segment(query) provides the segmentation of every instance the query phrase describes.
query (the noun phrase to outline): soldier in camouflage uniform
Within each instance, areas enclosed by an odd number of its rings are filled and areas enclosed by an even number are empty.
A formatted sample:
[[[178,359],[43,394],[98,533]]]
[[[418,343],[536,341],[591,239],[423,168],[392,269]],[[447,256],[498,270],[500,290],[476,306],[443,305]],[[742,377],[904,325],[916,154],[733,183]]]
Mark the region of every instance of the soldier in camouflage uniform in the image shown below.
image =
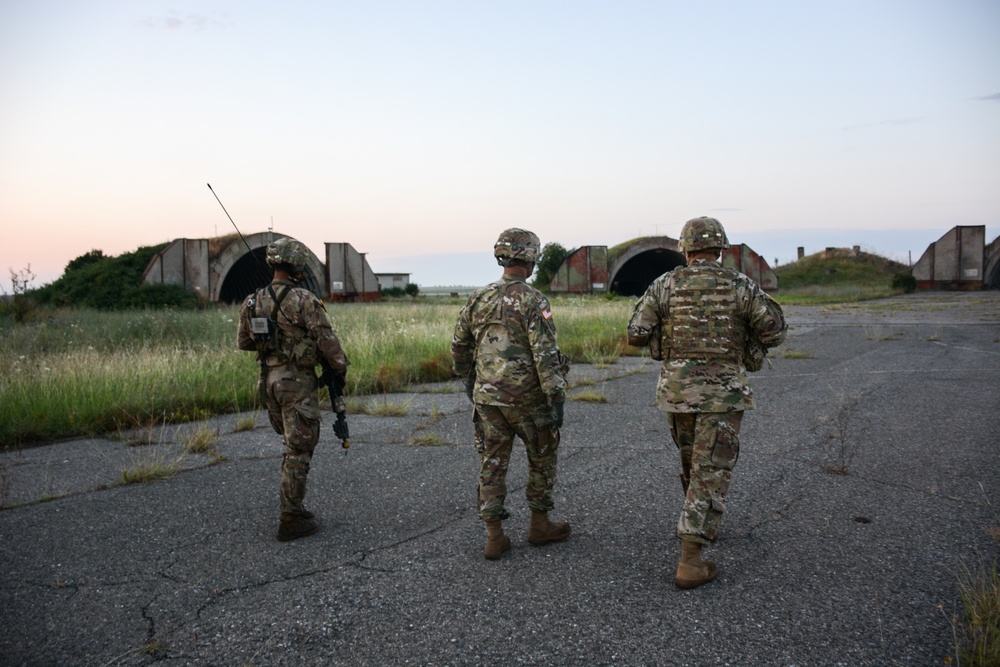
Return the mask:
[[[548,512],[554,507],[553,497],[569,360],[559,351],[550,306],[545,296],[525,282],[532,272],[541,248],[536,234],[517,228],[504,231],[495,245],[493,253],[504,270],[501,279],[473,292],[458,316],[451,347],[455,373],[465,381],[467,393],[474,406],[475,445],[481,459],[478,494],[479,513],[488,528],[484,557],[494,561],[510,548],[510,539],[503,532],[502,521],[510,516],[504,507],[507,488],[505,482],[515,435],[525,443],[529,467],[526,497],[532,513],[527,541],[536,546],[564,540],[570,536],[569,523],[549,521]]]
[[[781,307],[744,274],[722,266],[718,261],[722,250],[729,247],[724,229],[716,219],[704,217],[687,221],[682,230],[678,247],[686,254],[687,264],[657,278],[636,304],[628,326],[628,344],[649,347],[654,358],[663,360],[657,391],[657,406],[667,413],[671,435],[680,452],[682,485],[686,496],[676,531],[682,542],[682,553],[674,583],[681,589],[695,588],[716,578],[715,564],[701,559],[701,547],[716,541],[733,468],[739,455],[739,432],[744,410],[755,408],[747,370],[759,370],[767,349],[781,344],[787,329]]]
[[[261,369],[258,389],[273,429],[283,437],[285,449],[281,469],[280,498],[281,512],[276,539],[286,541],[313,534],[319,529],[313,514],[303,506],[310,463],[320,433],[320,415],[315,367],[323,358],[335,372],[346,374],[349,363],[323,304],[312,292],[299,286],[305,267],[308,252],[303,244],[291,238],[280,238],[269,245],[266,254],[267,262],[274,270],[274,279],[267,287],[259,290],[245,301],[240,312],[237,344],[240,350],[257,351]]]

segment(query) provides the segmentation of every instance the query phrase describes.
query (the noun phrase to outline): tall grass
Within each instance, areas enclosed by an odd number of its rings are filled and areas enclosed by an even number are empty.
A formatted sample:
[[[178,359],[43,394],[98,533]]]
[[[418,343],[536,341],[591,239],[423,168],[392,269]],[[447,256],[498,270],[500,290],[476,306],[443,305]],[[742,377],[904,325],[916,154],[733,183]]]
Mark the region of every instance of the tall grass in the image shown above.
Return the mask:
[[[237,306],[197,311],[156,311],[110,312],[86,310],[57,310],[30,323],[15,325],[12,318],[0,318],[0,446],[146,426],[151,423],[187,421],[217,414],[255,409],[257,367],[254,354],[235,349]],[[460,304],[422,301],[332,305],[328,308],[351,364],[347,385],[348,395],[376,394],[404,390],[412,383],[445,380],[451,376],[450,340]],[[576,362],[604,363],[627,351],[624,334],[632,300],[577,297],[552,300],[561,349]]]

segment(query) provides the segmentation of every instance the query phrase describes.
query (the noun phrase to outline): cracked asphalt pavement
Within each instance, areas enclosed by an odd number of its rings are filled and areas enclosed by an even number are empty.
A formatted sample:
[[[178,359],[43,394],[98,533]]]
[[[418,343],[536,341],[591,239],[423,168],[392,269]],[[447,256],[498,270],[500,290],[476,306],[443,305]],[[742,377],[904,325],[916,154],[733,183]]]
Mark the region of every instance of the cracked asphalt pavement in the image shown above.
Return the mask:
[[[527,544],[524,453],[516,450],[509,475],[512,549],[495,563],[482,559],[485,530],[475,513],[477,457],[471,443],[471,409],[458,383],[431,385],[373,400],[405,404],[405,416],[349,415],[353,447],[343,455],[327,413],[310,476],[307,503],[322,522],[317,535],[285,544],[274,540],[281,443],[259,414],[255,430],[233,432],[243,414],[158,430],[147,447],[108,438],[74,440],[3,453],[0,463],[0,664],[5,665],[701,665],[940,665],[955,652],[951,619],[961,612],[956,582],[965,568],[998,557],[995,530],[1000,524],[1000,292],[916,294],[851,307],[789,308],[790,336],[769,367],[752,377],[759,409],[748,413],[720,540],[705,553],[719,564],[719,579],[694,591],[677,591],[672,582],[680,545],[673,534],[681,502],[677,458],[664,417],[653,405],[658,365],[647,358],[625,358],[605,368],[575,365],[570,378],[590,400],[568,401],[553,518],[571,521],[574,534],[564,543],[537,548]],[[203,428],[219,431],[218,456],[183,454],[185,434]],[[121,484],[122,471],[156,463],[178,471],[155,482]]]

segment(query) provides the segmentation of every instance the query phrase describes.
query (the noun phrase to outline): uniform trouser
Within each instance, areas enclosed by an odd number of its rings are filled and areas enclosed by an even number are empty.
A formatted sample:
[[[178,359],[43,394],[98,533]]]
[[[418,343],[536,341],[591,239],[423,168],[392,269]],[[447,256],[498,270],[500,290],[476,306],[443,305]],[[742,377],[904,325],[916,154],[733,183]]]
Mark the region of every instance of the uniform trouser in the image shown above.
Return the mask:
[[[548,512],[554,507],[553,490],[556,480],[557,456],[560,434],[547,407],[542,411],[530,411],[517,408],[476,404],[474,417],[475,445],[481,459],[478,493],[479,513],[484,522],[509,518],[504,506],[507,490],[505,479],[509,464],[515,435],[525,443],[528,462],[527,502],[532,512]]]
[[[679,450],[682,464],[682,475],[688,472],[690,476],[683,508],[677,526],[677,536],[682,539],[707,544],[715,541],[718,536],[718,528],[725,510],[725,498],[729,488],[732,471],[739,456],[739,432],[743,416],[743,410],[725,413],[667,413],[672,437]]]
[[[319,438],[320,428],[320,414],[318,401],[316,376],[312,371],[289,367],[278,367],[269,370],[267,378],[267,390],[264,394],[270,422],[275,431],[283,436],[285,449],[281,469],[280,496],[281,512],[291,514],[302,514],[306,482],[312,455]]]

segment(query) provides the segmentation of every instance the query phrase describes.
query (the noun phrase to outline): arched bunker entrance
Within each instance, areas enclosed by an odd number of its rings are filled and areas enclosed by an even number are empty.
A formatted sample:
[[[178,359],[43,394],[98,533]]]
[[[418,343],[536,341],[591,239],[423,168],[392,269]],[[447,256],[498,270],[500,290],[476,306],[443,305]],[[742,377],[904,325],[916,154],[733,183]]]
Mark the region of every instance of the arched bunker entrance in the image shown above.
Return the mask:
[[[653,281],[663,274],[685,264],[684,256],[675,250],[663,248],[645,250],[626,260],[612,273],[611,287],[614,292],[623,296],[641,296]]]
[[[665,273],[686,264],[685,256],[678,249],[678,240],[665,236],[638,238],[609,249],[604,246],[584,246],[570,253],[553,276],[550,286],[552,293],[601,293],[609,290],[619,295],[633,297],[641,296],[653,281]],[[776,275],[762,258],[745,244],[736,244],[722,252],[722,265],[749,275],[766,291],[773,291],[778,288]]]
[[[610,289],[621,296],[641,296],[653,281],[666,272],[686,263],[684,255],[678,250],[678,240],[665,236],[638,238],[610,249],[608,255]]]
[[[265,233],[252,234],[245,238],[228,238],[229,242],[215,257],[221,279],[215,301],[227,303],[237,303],[256,290],[269,284],[274,273],[266,263],[266,250],[271,241],[287,236],[269,231]],[[323,268],[318,258],[309,250],[302,285],[319,296],[323,294]]]
[[[266,262],[266,246],[254,248],[252,252],[246,252],[235,261],[225,276],[219,291],[218,301],[226,303],[235,303],[241,301],[244,297],[269,284],[273,277],[273,272]],[[305,278],[300,285],[318,295],[322,294],[319,280],[308,265],[304,271]]]

